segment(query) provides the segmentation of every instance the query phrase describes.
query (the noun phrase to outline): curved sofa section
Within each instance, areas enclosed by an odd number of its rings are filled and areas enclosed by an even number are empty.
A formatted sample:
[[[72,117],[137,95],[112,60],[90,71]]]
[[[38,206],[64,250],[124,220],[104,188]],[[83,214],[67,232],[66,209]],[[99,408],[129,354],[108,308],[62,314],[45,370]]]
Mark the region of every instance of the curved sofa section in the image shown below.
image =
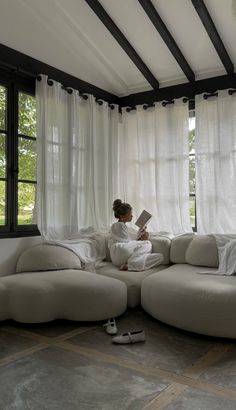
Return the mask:
[[[155,318],[168,324],[185,330],[207,335],[221,337],[236,338],[236,278],[216,275],[202,274],[200,272],[216,270],[213,268],[199,267],[186,264],[179,264],[172,266],[165,270],[144,279],[142,283],[141,296],[141,303],[144,310]]]
[[[121,281],[105,277],[101,277],[93,273],[79,270],[66,270],[35,272],[31,272],[11,275],[0,278],[0,320],[12,319],[19,322],[32,323],[48,322],[57,319],[66,319],[78,321],[91,321],[106,320],[111,317],[115,317],[121,315],[127,309],[127,289],[125,284]]]

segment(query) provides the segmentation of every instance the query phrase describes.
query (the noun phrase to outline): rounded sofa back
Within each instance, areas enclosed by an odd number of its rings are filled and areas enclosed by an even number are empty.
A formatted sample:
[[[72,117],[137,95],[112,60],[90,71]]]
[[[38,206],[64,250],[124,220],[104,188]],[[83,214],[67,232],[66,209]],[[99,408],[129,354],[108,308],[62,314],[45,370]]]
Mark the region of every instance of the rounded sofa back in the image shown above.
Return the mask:
[[[188,234],[174,237],[171,242],[170,259],[171,263],[186,263],[191,265],[211,267],[217,268],[219,264],[218,254],[218,250],[215,238],[211,235],[203,235]]]
[[[71,269],[81,269],[81,262],[78,256],[73,252],[71,250],[61,246],[46,244],[38,244],[27,249],[21,254],[17,262],[16,269],[17,273],[25,272],[44,271],[50,270]]]
[[[178,236],[174,237],[171,242],[170,255],[170,261],[173,263],[181,264],[186,263],[186,252],[188,248],[189,245],[192,241],[195,236],[195,234],[191,233],[189,234],[185,234]]]

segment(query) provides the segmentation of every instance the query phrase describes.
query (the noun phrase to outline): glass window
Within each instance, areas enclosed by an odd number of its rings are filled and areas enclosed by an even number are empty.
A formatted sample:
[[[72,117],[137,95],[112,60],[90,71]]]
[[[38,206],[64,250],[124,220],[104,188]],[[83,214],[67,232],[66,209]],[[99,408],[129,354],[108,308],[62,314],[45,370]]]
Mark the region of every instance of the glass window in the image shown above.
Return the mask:
[[[195,114],[194,110],[190,110],[189,121],[189,188],[190,196],[189,200],[190,204],[190,219],[193,230],[196,230],[196,209],[195,192],[196,194],[195,187]]]
[[[8,77],[6,73],[4,76],[4,84],[0,84],[0,237],[38,235],[39,233],[36,225],[35,204],[37,182],[36,179],[36,164],[37,160],[36,149],[36,100],[34,96],[35,87],[35,83],[34,79],[24,79],[22,83],[20,76],[16,78]],[[9,112],[9,118],[6,116]]]
[[[35,223],[35,215],[36,183],[36,102],[35,97],[19,91],[18,106],[18,165],[19,169],[18,178],[18,208],[17,225],[31,225]]]
[[[18,149],[19,171],[19,180],[37,181],[36,180],[36,141],[34,140],[19,137]]]
[[[36,192],[36,188],[35,184],[29,183],[19,183],[18,186],[18,225],[27,225],[34,224],[35,222],[35,204]]]
[[[0,85],[0,130],[4,130],[6,129],[7,115],[7,88]]]
[[[28,94],[21,92],[19,92],[18,105],[18,134],[21,134],[33,137],[36,137],[36,98]]]
[[[0,180],[0,225],[6,225],[6,182],[2,180]]]
[[[5,178],[6,174],[6,147],[5,134],[1,134],[0,132],[0,178]]]

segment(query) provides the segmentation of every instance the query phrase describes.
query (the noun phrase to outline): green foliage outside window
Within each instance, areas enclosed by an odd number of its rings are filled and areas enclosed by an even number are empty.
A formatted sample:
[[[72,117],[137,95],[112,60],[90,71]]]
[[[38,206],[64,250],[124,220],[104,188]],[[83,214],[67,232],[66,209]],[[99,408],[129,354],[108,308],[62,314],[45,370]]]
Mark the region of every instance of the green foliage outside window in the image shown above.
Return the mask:
[[[191,225],[194,229],[196,226],[196,222],[195,195],[195,121],[193,121],[193,117],[190,119],[192,119],[189,132],[189,190],[190,196],[189,200],[190,210],[190,219]]]
[[[20,92],[18,100],[18,160],[19,171],[18,178],[21,181],[18,185],[18,224],[31,224],[35,223],[35,207],[36,185],[32,183],[24,182],[22,181],[32,181],[36,182],[36,140],[25,138],[24,136],[35,138],[36,136],[36,103],[35,98],[27,94]]]
[[[6,88],[2,86],[0,86],[0,130],[5,130],[6,124]]]
[[[36,102],[34,97],[28,94],[19,91],[18,104],[18,165],[19,171],[18,178],[21,182],[18,183],[18,219],[17,223],[20,225],[25,224],[30,224],[35,223],[35,210],[36,182]],[[0,219],[0,225],[5,225],[6,221],[5,217],[6,213],[6,157],[6,148],[7,138],[13,137],[4,133],[0,133]],[[7,99],[7,91],[6,87],[0,86],[0,130],[7,131],[7,119],[6,115]]]

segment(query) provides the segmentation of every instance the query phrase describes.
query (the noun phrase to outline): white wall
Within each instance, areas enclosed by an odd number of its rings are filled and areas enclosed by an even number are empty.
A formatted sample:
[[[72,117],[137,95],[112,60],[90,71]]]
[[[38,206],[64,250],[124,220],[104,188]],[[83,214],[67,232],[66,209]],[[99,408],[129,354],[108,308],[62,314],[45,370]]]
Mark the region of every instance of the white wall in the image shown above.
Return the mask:
[[[41,242],[42,240],[40,236],[35,236],[31,237],[15,238],[0,239],[0,277],[11,273],[15,273],[15,269],[17,260],[22,251],[27,248],[37,244]]]

